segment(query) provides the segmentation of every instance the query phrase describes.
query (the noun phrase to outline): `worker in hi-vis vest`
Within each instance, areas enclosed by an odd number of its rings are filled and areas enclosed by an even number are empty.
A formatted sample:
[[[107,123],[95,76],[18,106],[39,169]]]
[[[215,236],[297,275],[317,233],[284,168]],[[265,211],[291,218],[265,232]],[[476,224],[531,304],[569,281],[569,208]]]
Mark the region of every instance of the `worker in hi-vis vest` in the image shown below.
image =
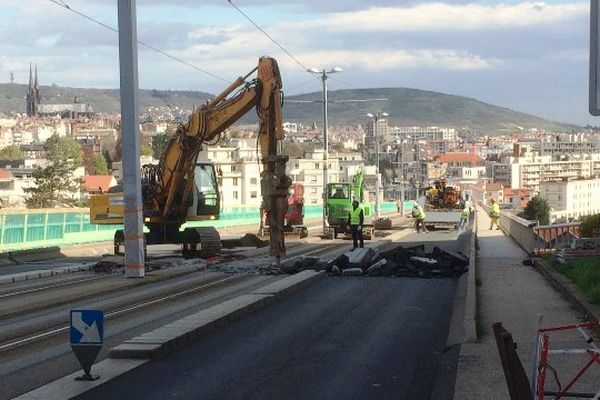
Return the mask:
[[[413,207],[412,212],[411,214],[414,219],[415,217],[415,228],[418,234],[419,233],[420,233],[422,228],[424,233],[427,232],[424,222],[426,215],[424,211],[418,203],[415,203]]]
[[[499,222],[500,214],[500,209],[499,205],[494,198],[490,198],[491,207],[490,205],[490,211],[489,215],[491,220],[490,226],[490,230],[492,230],[494,225],[496,225],[497,229],[500,230]]]
[[[350,227],[352,236],[353,244],[353,250],[357,248],[360,241],[360,248],[364,247],[364,244],[362,228],[364,221],[364,213],[357,200],[352,201],[352,208],[348,214],[348,224]]]

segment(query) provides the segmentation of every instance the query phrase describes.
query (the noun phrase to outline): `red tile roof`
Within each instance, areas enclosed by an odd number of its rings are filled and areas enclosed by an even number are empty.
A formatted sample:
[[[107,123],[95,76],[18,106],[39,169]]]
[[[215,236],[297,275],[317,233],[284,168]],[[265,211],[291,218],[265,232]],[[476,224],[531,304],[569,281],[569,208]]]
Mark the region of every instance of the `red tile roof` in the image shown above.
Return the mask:
[[[505,187],[503,188],[504,192],[504,196],[510,196],[517,195],[522,196],[533,195],[534,190],[529,188],[517,188]]]
[[[9,170],[4,169],[0,169],[0,179],[9,179],[13,178],[12,172]]]
[[[474,153],[464,152],[450,152],[448,153],[439,154],[436,158],[436,162],[437,161],[441,163],[462,162],[478,163],[484,161],[484,159]]]
[[[116,184],[114,176],[108,175],[85,175],[84,178],[84,185],[85,189],[89,192],[96,192],[100,191],[100,189],[104,192],[108,192],[109,188]]]
[[[500,191],[502,188],[502,184],[500,183],[495,182],[493,183],[487,183],[486,187],[486,191]]]

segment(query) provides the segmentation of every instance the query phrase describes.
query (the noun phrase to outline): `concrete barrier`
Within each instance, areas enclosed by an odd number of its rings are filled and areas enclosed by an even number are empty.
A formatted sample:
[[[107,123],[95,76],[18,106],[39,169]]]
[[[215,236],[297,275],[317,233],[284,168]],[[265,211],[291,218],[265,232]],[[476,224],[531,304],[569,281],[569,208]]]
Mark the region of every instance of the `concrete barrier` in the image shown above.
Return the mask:
[[[47,247],[38,249],[34,249],[16,250],[4,252],[0,253],[0,267],[2,264],[3,260],[7,260],[14,264],[18,264],[24,262],[30,261],[34,261],[46,259],[50,259],[65,258],[66,256],[61,252],[61,248],[57,246]]]
[[[464,320],[463,325],[465,337],[465,341],[473,342],[478,339],[477,332],[477,313],[478,309],[477,298],[477,287],[476,283],[477,269],[477,251],[476,247],[477,229],[477,218],[474,218],[471,230],[471,237],[469,241],[467,253],[465,251],[469,258],[469,269],[468,274],[466,274],[467,285]]]
[[[476,283],[477,267],[476,258],[477,254],[476,243],[477,220],[476,215],[469,229],[470,233],[470,238],[465,245],[464,254],[469,257],[469,270],[459,278],[457,286],[453,309],[446,345],[449,348],[465,342],[472,342],[477,341],[477,313],[478,309],[477,300],[477,288]]]

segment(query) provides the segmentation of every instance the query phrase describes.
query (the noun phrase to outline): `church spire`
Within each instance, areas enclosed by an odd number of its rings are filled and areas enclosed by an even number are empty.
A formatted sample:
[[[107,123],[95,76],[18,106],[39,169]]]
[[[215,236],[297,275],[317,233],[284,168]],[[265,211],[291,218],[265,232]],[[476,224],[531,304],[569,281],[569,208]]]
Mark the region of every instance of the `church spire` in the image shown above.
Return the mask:
[[[35,75],[34,88],[38,93],[39,91],[38,72],[37,68],[37,65],[36,63],[35,70]]]
[[[33,83],[32,66],[30,62],[30,66],[29,85],[29,91],[30,93],[33,89]]]
[[[38,105],[40,104],[40,96],[38,79],[37,72],[37,64],[35,70],[35,80],[32,71],[32,66],[30,62],[30,66],[29,85],[28,90],[26,98],[26,108],[28,116],[36,116],[37,114]]]

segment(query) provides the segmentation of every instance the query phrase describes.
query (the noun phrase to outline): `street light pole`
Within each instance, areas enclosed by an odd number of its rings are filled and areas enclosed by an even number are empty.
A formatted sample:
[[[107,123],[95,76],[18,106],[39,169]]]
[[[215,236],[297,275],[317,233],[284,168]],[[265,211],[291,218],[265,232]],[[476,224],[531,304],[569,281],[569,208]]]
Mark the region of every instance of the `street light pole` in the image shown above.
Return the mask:
[[[376,159],[375,164],[376,180],[375,213],[375,217],[380,219],[380,197],[381,177],[379,171],[379,145],[378,126],[378,122],[381,117],[386,117],[390,114],[384,112],[382,113],[367,113],[367,116],[371,117],[374,122],[374,133],[375,145]]]
[[[402,140],[401,143],[401,194],[402,212],[401,216],[404,216],[404,212],[405,190],[405,181],[404,160],[404,140]]]
[[[343,68],[335,67],[329,70],[324,69],[320,70],[313,68],[306,70],[311,73],[320,75],[322,83],[323,97],[323,176],[323,189],[322,193],[323,205],[323,235],[327,235],[327,229],[328,225],[327,220],[327,215],[326,202],[327,196],[328,174],[328,153],[329,149],[328,142],[328,100],[327,79],[329,74],[341,72]]]

